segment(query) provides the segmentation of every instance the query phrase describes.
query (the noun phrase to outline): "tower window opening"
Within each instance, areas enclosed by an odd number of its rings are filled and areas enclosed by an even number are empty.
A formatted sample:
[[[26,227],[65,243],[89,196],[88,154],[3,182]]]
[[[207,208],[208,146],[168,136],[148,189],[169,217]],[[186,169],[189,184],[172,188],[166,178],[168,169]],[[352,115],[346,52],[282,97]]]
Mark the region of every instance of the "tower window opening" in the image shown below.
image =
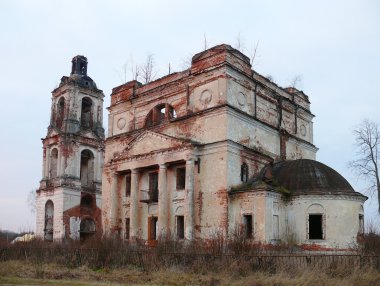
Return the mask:
[[[244,162],[241,166],[241,171],[240,175],[241,177],[241,181],[245,183],[248,181],[248,165],[245,163]]]
[[[62,126],[64,118],[65,102],[65,100],[62,96],[59,100],[57,107],[56,120],[56,127],[60,129]]]
[[[58,151],[55,147],[51,152],[50,161],[50,179],[53,179],[57,177],[58,173]]]
[[[82,99],[81,114],[81,126],[84,128],[92,128],[92,100],[86,97]]]
[[[92,187],[92,186],[94,179],[94,157],[92,152],[88,150],[85,150],[81,152],[80,177],[82,186],[87,187]]]
[[[81,198],[80,206],[81,205],[83,207],[91,208],[93,205],[93,199],[91,195],[86,195]]]
[[[48,241],[52,241],[53,240],[53,236],[54,216],[54,205],[52,201],[50,200],[48,200],[45,205],[45,214],[44,235],[44,239]]]

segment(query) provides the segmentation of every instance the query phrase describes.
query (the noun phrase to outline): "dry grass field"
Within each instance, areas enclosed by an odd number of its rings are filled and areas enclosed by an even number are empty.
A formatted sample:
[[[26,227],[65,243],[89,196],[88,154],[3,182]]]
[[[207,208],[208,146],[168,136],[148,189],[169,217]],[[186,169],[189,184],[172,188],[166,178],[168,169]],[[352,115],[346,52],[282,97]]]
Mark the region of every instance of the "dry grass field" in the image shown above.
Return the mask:
[[[301,270],[281,269],[273,273],[266,271],[251,271],[247,265],[234,264],[227,269],[220,269],[211,271],[202,265],[188,269],[173,267],[151,271],[145,271],[132,267],[116,269],[91,269],[85,265],[74,269],[55,264],[37,264],[26,261],[7,261],[0,263],[0,285],[211,285],[235,285],[258,286],[270,285],[274,286],[297,285],[316,285],[320,286],[327,285],[346,286],[369,285],[373,286],[380,285],[380,273],[372,269],[355,269],[341,268],[331,269],[327,271],[314,268],[308,268]]]
[[[0,242],[0,285],[207,285],[288,286],[299,285],[380,286],[380,236],[377,232],[361,237],[361,248],[357,250],[355,255],[344,255],[336,253],[326,254],[316,254],[301,252],[293,252],[286,246],[282,249],[268,251],[241,240],[225,241],[220,238],[210,241],[202,241],[191,244],[180,244],[175,241],[161,241],[153,248],[137,244],[130,245],[118,239],[98,239],[84,244],[79,242],[49,243],[37,240],[27,243],[11,245]]]

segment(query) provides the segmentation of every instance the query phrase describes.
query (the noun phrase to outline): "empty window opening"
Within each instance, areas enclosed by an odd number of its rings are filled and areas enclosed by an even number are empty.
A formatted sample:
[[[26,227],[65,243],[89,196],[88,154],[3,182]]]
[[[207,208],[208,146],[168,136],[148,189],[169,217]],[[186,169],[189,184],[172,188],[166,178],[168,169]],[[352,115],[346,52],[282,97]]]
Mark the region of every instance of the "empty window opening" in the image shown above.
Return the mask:
[[[57,108],[56,119],[56,127],[60,129],[62,126],[64,118],[65,102],[65,100],[62,96],[59,100]]]
[[[93,186],[94,176],[94,157],[92,152],[88,150],[81,151],[80,175],[80,177],[82,186],[87,187],[91,187]]]
[[[157,240],[158,221],[158,218],[156,217],[149,217],[148,220],[148,240]]]
[[[125,229],[124,238],[126,239],[130,239],[130,218],[126,218],[125,221]]]
[[[125,196],[128,196],[126,197],[130,196],[131,192],[131,175],[129,174],[128,173],[125,177]]]
[[[51,152],[50,159],[50,168],[49,172],[50,174],[50,178],[53,179],[57,177],[58,169],[57,171],[58,165],[58,151],[55,147]]]
[[[86,195],[81,198],[80,206],[81,205],[83,207],[91,208],[93,205],[93,199],[91,195]]]
[[[81,126],[84,128],[91,128],[92,126],[92,100],[89,98],[86,97],[82,99],[81,114]]]
[[[154,173],[149,173],[149,194],[150,200],[154,202],[158,202],[158,192],[159,194],[158,185],[158,173],[156,172],[152,172]]]
[[[53,240],[53,236],[54,216],[54,205],[52,201],[50,200],[48,200],[45,205],[45,214],[44,233],[44,239],[48,241],[52,241]]]
[[[359,214],[359,232],[360,234],[364,234],[364,216],[363,214]]]
[[[185,167],[181,167],[176,169],[176,188],[177,190],[181,190],[185,189],[186,173],[186,169]]]
[[[253,222],[252,215],[244,215],[243,217],[244,235],[245,238],[253,238]]]
[[[168,104],[162,104],[155,106],[148,114],[145,121],[145,127],[148,127],[160,124],[167,120],[177,117],[176,113],[173,107]]]
[[[279,238],[279,216],[277,215],[273,215],[273,220],[272,224],[273,223],[272,227],[273,233],[273,239],[278,240]]]
[[[241,181],[243,182],[247,182],[248,180],[248,165],[245,163],[244,162],[241,166]]]
[[[85,240],[94,234],[95,234],[96,230],[96,226],[94,221],[90,218],[85,218],[87,219],[83,219],[80,224],[80,240],[83,241]]]
[[[176,234],[178,239],[184,239],[184,216],[176,216]]]
[[[323,239],[323,226],[322,221],[323,223],[323,218],[322,214],[310,214],[309,217],[309,239]]]
[[[84,63],[81,63],[80,66],[80,73],[83,75],[87,74],[86,73],[85,67],[86,68]]]

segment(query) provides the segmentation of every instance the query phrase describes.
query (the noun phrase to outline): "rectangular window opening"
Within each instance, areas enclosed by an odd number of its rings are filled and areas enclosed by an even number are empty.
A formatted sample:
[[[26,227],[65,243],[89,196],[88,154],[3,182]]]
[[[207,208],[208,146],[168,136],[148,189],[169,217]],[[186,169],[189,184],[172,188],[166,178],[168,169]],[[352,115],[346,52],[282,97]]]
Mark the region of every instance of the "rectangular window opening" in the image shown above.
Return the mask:
[[[125,181],[125,196],[128,196],[126,197],[130,196],[131,190],[131,176],[129,173],[127,176],[126,174]]]
[[[309,217],[309,239],[323,239],[323,229],[322,225],[323,219],[322,214],[310,214]]]
[[[279,238],[279,216],[277,215],[273,215],[273,239],[278,240]]]
[[[359,214],[359,232],[360,234],[364,234],[364,216],[363,214]]]
[[[158,201],[158,173],[156,172],[151,172],[153,173],[149,173],[149,194],[151,201],[156,202]]]
[[[244,234],[245,238],[253,238],[253,224],[252,215],[244,215],[243,219],[244,227]]]
[[[176,230],[177,238],[180,239],[184,239],[184,216],[176,216]]]
[[[181,190],[185,189],[186,172],[186,168],[184,167],[180,167],[176,169],[176,188],[177,190]]]
[[[126,218],[125,223],[125,239],[130,239],[130,218]]]

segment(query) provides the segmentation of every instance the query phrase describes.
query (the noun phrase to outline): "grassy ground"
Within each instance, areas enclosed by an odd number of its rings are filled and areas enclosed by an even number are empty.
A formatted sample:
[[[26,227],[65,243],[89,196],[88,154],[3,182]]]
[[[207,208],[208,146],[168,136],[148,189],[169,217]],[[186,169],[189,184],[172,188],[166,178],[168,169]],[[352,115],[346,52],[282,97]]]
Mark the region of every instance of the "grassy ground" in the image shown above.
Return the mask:
[[[73,285],[77,286],[88,285],[208,285],[212,286],[223,285],[236,285],[257,286],[272,285],[270,286],[305,285],[337,285],[341,286],[350,285],[368,285],[375,286],[380,285],[380,273],[374,270],[368,269],[338,269],[322,272],[317,269],[293,270],[283,270],[276,273],[258,272],[254,272],[241,265],[236,265],[227,270],[214,271],[202,270],[201,267],[194,272],[194,269],[185,271],[177,268],[163,269],[156,271],[145,272],[136,268],[112,269],[98,269],[94,270],[84,266],[83,267],[71,269],[57,265],[51,264],[35,264],[24,261],[9,261],[0,263],[0,285]]]

